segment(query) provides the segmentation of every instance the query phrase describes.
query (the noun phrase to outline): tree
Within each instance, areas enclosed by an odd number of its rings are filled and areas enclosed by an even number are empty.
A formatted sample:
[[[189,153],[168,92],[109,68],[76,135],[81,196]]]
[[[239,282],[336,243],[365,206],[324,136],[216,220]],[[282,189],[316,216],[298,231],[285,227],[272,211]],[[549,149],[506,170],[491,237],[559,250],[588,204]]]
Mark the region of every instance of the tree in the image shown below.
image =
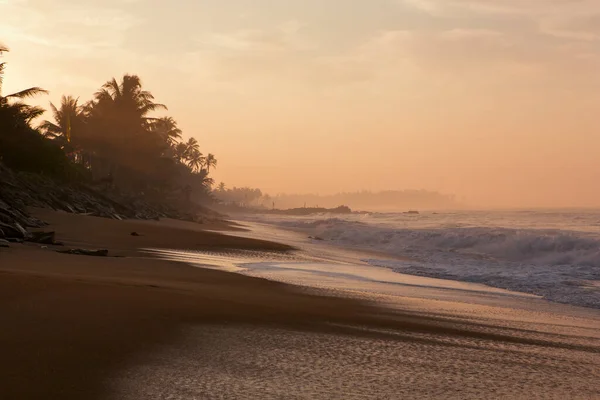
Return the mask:
[[[181,163],[185,163],[187,158],[188,147],[186,143],[180,142],[175,145],[174,151],[174,155],[177,160]]]
[[[176,121],[171,117],[161,117],[163,118],[158,118],[152,122],[152,126],[151,129],[155,132],[170,146],[175,146],[181,138],[182,134],[182,130],[178,128]]]
[[[204,160],[204,164],[206,167],[207,172],[210,173],[210,169],[211,167],[216,168],[217,164],[217,160],[213,154],[209,153]]]
[[[18,169],[41,172],[58,171],[67,171],[68,176],[90,176],[100,179],[111,176],[116,188],[154,194],[179,191],[183,187],[191,186],[196,199],[206,199],[214,182],[209,176],[210,170],[216,167],[217,161],[213,154],[205,158],[195,137],[183,142],[181,129],[172,117],[152,115],[157,111],[167,108],[156,102],[153,95],[143,87],[140,78],[135,75],[124,75],[121,80],[113,78],[102,85],[89,102],[82,104],[73,96],[62,96],[60,105],[49,103],[52,116],[35,128],[30,123],[44,113],[43,109],[25,104],[24,99],[47,91],[34,87],[4,96],[2,92],[2,84],[6,63],[0,63],[0,160]],[[0,44],[0,54],[8,49]],[[82,164],[75,168],[74,162]]]
[[[192,171],[197,172],[206,171],[202,168],[205,159],[200,151],[196,149],[193,149],[188,157],[188,164],[192,170]]]
[[[150,92],[143,89],[140,78],[135,75],[124,75],[120,83],[114,78],[104,84],[100,90],[94,94],[94,99],[85,106],[85,112],[89,136],[89,150],[93,154],[99,169],[103,170],[104,175],[110,171],[115,179],[128,184],[147,185],[152,179],[152,175],[158,172],[163,164],[160,160],[168,146],[168,141],[156,131],[156,118],[149,117],[151,112],[162,109],[167,109],[164,105],[154,102],[154,97]],[[166,126],[166,120],[159,125]],[[171,127],[171,134],[177,128]],[[116,176],[118,170],[120,177]]]
[[[220,182],[217,189],[220,193],[222,193],[226,191],[226,184],[224,182]]]
[[[210,189],[214,183],[214,180],[208,176],[208,172],[203,169],[198,172],[193,174],[194,177],[196,181],[200,183],[200,185],[208,190],[210,190]]]
[[[203,155],[200,151],[199,143],[196,139],[192,137],[186,143],[184,154],[184,158],[188,165],[193,171],[197,172],[201,170],[203,165],[204,165],[205,159]]]
[[[30,124],[36,118],[42,115],[44,111],[42,108],[29,105],[24,102],[24,99],[48,92],[38,87],[34,87],[10,94],[4,95],[2,91],[2,86],[6,65],[3,61],[0,65],[0,159],[5,165],[18,170],[50,174],[63,177],[67,177],[72,171],[69,167],[69,162],[60,148],[50,141],[42,137],[37,130],[33,129]],[[0,45],[0,55],[4,52],[9,51],[7,47]]]
[[[199,144],[197,140],[191,136],[186,143],[186,150],[188,154],[188,156],[194,153],[195,152],[199,152],[200,150]]]
[[[13,118],[15,123],[24,123],[28,125],[32,120],[40,116],[44,113],[43,108],[28,105],[22,101],[27,98],[34,97],[41,94],[47,94],[47,91],[38,87],[33,87],[14,93],[6,95],[3,95],[2,88],[6,63],[2,62],[0,65],[0,107],[4,109],[3,118]],[[0,43],[0,56],[3,52],[7,52],[10,50],[5,46]]]
[[[46,120],[39,127],[45,137],[61,141],[64,144],[72,142],[77,143],[81,141],[81,136],[83,133],[84,117],[82,108],[78,103],[78,99],[72,97],[62,95],[61,102],[59,110],[53,103],[49,103],[53,116],[54,122]]]

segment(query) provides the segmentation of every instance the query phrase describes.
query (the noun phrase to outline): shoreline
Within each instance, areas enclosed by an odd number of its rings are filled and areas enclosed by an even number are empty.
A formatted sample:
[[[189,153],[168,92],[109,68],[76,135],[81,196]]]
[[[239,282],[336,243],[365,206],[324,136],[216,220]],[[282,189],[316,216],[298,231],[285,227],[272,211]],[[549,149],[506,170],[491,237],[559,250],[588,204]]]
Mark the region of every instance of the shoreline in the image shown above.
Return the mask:
[[[140,250],[161,242],[164,247],[227,250],[236,249],[272,252],[291,251],[290,246],[267,241],[231,236],[204,230],[219,228],[171,221],[162,222],[118,221],[35,209],[35,214],[51,223],[45,230],[56,230],[58,240],[64,241],[67,247],[106,248],[113,257],[91,257],[60,254],[38,245],[15,245],[8,249],[0,249],[0,319],[4,328],[0,331],[3,359],[0,370],[3,381],[0,394],[7,398],[80,398],[97,399],[108,398],[113,375],[158,347],[174,343],[183,328],[191,326],[254,326],[261,330],[279,329],[338,337],[342,341],[352,337],[402,344],[418,340],[430,346],[439,346],[448,341],[465,342],[464,346],[527,346],[549,352],[578,351],[596,358],[600,350],[584,337],[567,338],[549,333],[530,333],[490,324],[478,324],[439,316],[433,313],[392,310],[361,300],[324,295],[328,293],[226,272],[196,268],[177,262],[149,257]],[[132,230],[142,236],[131,237]]]
[[[365,254],[360,260],[374,267],[387,268],[397,273],[411,276],[477,284],[542,297],[552,302],[600,310],[599,284],[596,261],[598,254],[594,250],[593,242],[587,242],[586,235],[600,234],[599,230],[577,232],[584,236],[571,239],[569,230],[562,236],[546,222],[547,226],[525,228],[522,221],[517,229],[485,224],[476,228],[468,223],[466,227],[437,228],[429,226],[430,222],[419,222],[406,227],[401,224],[396,228],[389,220],[385,225],[377,221],[336,220],[332,223],[324,217],[315,221],[291,220],[261,220],[248,216],[247,223],[255,225],[270,225],[309,237],[320,236],[314,244],[335,247]],[[509,256],[513,252],[524,257],[533,252],[538,259],[524,258],[521,262],[515,257],[504,257],[493,252],[503,249]],[[521,230],[527,231],[523,240],[517,238]],[[359,222],[358,228],[352,224]],[[244,216],[238,216],[244,222]],[[544,253],[548,260],[543,260]],[[487,254],[485,248],[491,249]],[[562,261],[555,260],[564,257]]]

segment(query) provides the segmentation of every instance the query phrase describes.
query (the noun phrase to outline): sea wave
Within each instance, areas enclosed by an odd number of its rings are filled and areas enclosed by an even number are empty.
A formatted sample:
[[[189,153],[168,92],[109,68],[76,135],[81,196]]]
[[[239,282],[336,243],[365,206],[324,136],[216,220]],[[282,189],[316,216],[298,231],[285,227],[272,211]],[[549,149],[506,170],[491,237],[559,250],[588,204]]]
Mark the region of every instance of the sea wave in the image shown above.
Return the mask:
[[[596,233],[553,229],[518,229],[502,227],[472,227],[400,228],[368,222],[338,218],[321,218],[311,220],[301,219],[278,221],[278,225],[306,232],[312,236],[337,245],[367,250],[402,258],[407,261],[380,258],[366,260],[372,264],[391,268],[398,272],[424,276],[482,283],[506,289],[536,294],[555,301],[600,308],[600,235]]]
[[[552,230],[534,230],[480,227],[427,229],[393,229],[370,225],[362,222],[342,220],[337,217],[319,220],[307,221],[291,221],[281,222],[282,226],[311,230],[313,234],[324,239],[348,245],[378,250],[401,256],[412,255],[420,250],[428,252],[446,252],[481,258],[547,265],[574,265],[600,267],[600,236],[584,232]]]

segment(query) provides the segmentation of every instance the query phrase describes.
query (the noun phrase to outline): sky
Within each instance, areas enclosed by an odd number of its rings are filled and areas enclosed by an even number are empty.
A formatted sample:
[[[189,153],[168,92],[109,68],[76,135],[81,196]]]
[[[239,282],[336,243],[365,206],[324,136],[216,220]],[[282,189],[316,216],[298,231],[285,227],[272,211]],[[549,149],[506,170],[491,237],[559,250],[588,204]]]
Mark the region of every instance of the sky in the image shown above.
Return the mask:
[[[213,152],[220,161],[213,177],[229,186],[256,186],[270,193],[291,192],[331,193],[352,190],[423,189],[452,193],[473,206],[506,207],[600,207],[600,0],[170,0],[0,0],[0,41],[12,49],[3,57],[8,64],[4,90],[8,92],[39,85],[51,93],[38,101],[45,105],[66,93],[87,101],[105,80],[128,73],[137,73],[159,102],[165,103],[187,137],[197,137],[204,153]]]

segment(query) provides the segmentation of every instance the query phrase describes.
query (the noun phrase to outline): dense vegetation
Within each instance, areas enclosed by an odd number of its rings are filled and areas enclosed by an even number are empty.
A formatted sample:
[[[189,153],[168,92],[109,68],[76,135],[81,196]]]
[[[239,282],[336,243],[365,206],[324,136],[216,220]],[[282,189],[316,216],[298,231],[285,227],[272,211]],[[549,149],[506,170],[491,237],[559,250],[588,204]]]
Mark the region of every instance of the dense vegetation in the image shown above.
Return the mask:
[[[271,198],[268,194],[263,194],[261,190],[256,188],[243,187],[239,188],[238,187],[226,188],[225,184],[222,181],[217,187],[213,193],[216,199],[225,204],[243,207],[272,207]]]
[[[209,176],[210,170],[216,167],[217,161],[213,154],[203,155],[196,139],[182,140],[182,132],[173,118],[165,116],[159,117],[154,113],[168,109],[165,105],[157,103],[151,93],[143,88],[140,78],[135,75],[124,75],[120,81],[114,78],[108,81],[95,93],[90,101],[82,102],[70,96],[63,96],[60,105],[50,104],[51,118],[39,124],[38,120],[46,110],[26,104],[26,98],[47,93],[44,89],[35,87],[12,94],[3,95],[2,84],[6,63],[0,63],[0,161],[12,169],[39,173],[62,179],[78,179],[105,183],[122,191],[164,194],[178,191],[187,197],[207,199],[214,181]],[[9,50],[0,44],[0,54]]]

